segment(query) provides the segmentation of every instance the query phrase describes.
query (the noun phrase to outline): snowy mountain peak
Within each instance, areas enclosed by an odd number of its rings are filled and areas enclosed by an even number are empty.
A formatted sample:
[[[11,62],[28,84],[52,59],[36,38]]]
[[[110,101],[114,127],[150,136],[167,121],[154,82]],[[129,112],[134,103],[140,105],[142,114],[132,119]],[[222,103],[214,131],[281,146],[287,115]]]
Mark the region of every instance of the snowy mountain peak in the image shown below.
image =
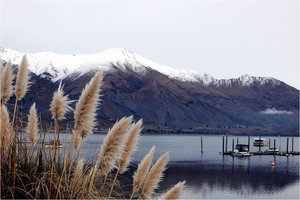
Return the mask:
[[[197,82],[206,85],[225,86],[229,86],[233,84],[238,84],[244,86],[249,86],[256,82],[256,83],[263,84],[270,83],[278,85],[281,82],[273,78],[254,77],[246,74],[235,79],[221,79],[219,80],[207,74],[190,69],[175,69],[164,65],[160,65],[137,54],[125,48],[112,48],[100,53],[92,54],[58,54],[53,52],[31,53],[27,53],[29,68],[32,72],[38,75],[49,74],[54,82],[67,76],[79,76],[92,70],[96,70],[104,72],[115,70],[117,67],[119,70],[126,71],[129,66],[136,73],[143,75],[147,72],[147,69],[152,69],[160,72],[170,78],[182,81]],[[10,60],[13,64],[18,65],[25,54],[8,48],[0,48],[0,58],[6,62]]]

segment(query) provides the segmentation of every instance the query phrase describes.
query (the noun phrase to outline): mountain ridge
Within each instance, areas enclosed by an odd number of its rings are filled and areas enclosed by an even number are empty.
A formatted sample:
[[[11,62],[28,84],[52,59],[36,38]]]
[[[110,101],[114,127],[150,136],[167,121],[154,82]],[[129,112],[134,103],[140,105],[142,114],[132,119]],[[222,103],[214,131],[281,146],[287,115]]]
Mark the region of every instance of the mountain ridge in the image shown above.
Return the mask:
[[[73,74],[83,74],[96,69],[105,72],[112,70],[112,66],[116,66],[120,69],[126,71],[126,66],[130,66],[132,70],[142,75],[146,72],[146,68],[150,68],[156,70],[170,78],[176,79],[180,81],[197,82],[206,85],[225,86],[229,86],[233,84],[239,84],[243,86],[249,86],[255,82],[261,84],[265,84],[269,83],[278,85],[282,82],[272,77],[257,77],[246,74],[236,78],[224,79],[217,79],[208,74],[199,72],[191,69],[175,69],[165,65],[160,65],[135,53],[132,52],[125,48],[113,48],[100,53],[92,54],[59,54],[52,52],[30,53],[26,54],[28,58],[30,70],[37,75],[44,73],[48,73],[52,76],[51,80],[54,82],[64,78]],[[1,58],[6,61],[11,60],[12,63],[17,65],[19,64],[24,53],[19,52],[8,48],[0,48]]]

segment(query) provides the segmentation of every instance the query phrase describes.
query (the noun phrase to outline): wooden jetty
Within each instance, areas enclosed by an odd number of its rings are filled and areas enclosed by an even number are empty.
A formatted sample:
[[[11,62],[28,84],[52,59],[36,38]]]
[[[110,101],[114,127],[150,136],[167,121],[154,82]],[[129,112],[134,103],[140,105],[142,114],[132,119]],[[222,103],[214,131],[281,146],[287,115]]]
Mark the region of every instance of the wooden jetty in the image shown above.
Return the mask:
[[[252,156],[263,155],[284,156],[289,156],[293,155],[291,156],[299,155],[299,152],[288,152],[290,153],[282,152],[274,152],[276,153],[271,152],[261,151],[262,152],[256,151],[258,152],[249,152]],[[220,154],[225,155],[229,155],[233,156],[233,152],[231,151],[227,151],[229,152],[223,152],[225,153],[220,152]]]
[[[261,150],[261,146],[258,146],[258,151],[250,151],[250,136],[248,136],[248,152],[251,156],[255,156],[260,155],[258,156],[264,155],[283,156],[292,156],[299,155],[299,151],[294,151],[294,139],[292,136],[291,141],[291,149],[290,151],[289,144],[290,138],[288,137],[286,141],[286,150],[284,151],[279,151],[276,147],[276,139],[274,139],[273,146],[272,148],[271,145],[271,139],[269,139],[269,145],[268,143],[269,149],[264,151]],[[236,154],[236,150],[234,147],[235,142],[233,138],[232,141],[232,149],[228,151],[227,149],[228,145],[228,137],[227,135],[222,137],[222,152],[219,153],[223,155],[228,155],[235,156]],[[236,145],[239,145],[238,139],[238,137],[236,141],[237,141]],[[247,146],[247,145],[243,145],[246,146]]]

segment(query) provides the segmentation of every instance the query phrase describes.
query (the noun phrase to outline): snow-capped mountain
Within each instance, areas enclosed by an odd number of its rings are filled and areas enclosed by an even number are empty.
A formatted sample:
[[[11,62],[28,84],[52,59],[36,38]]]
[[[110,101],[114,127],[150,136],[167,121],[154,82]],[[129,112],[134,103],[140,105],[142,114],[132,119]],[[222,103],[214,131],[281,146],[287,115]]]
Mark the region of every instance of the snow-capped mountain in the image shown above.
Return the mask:
[[[186,82],[198,82],[205,85],[226,86],[230,86],[233,84],[237,84],[243,86],[249,86],[254,83],[279,85],[281,81],[268,77],[255,77],[248,75],[244,75],[237,78],[227,79],[216,79],[208,74],[199,72],[191,69],[177,69],[164,65],[158,64],[124,48],[120,49],[114,48],[95,54],[68,54],[62,55],[51,52],[35,53],[26,53],[27,56],[30,70],[37,75],[40,75],[44,73],[50,74],[53,82],[68,76],[72,76],[77,77],[92,70],[99,70],[104,72],[113,71],[116,67],[124,72],[129,68],[140,75],[144,75],[147,71],[147,69],[153,69],[169,77],[170,78]],[[23,57],[24,53],[23,53],[6,48],[0,48],[0,58],[6,62],[10,60],[14,64],[18,65]]]
[[[97,116],[102,125],[132,114],[137,119],[142,118],[145,125],[151,130],[166,127],[175,130],[185,129],[196,130],[201,127],[202,132],[213,133],[229,133],[270,134],[299,134],[299,90],[273,78],[256,77],[245,75],[231,79],[216,79],[209,75],[188,69],[182,70],[158,64],[125,49],[110,49],[101,53],[88,55],[61,55],[49,52],[31,54],[27,53],[29,68],[33,73],[30,80],[32,84],[29,91],[22,100],[20,109],[28,110],[33,102],[38,102],[37,107],[44,121],[51,122],[51,114],[49,110],[52,94],[56,91],[59,84],[57,80],[62,79],[65,93],[69,95],[70,99],[76,101],[79,97],[83,88],[93,75],[96,69],[102,71],[105,75],[102,90],[102,103]],[[6,62],[10,61],[18,66],[24,53],[2,48],[0,52],[0,59]],[[241,127],[250,127],[246,130],[227,127]],[[14,96],[8,104],[13,105]],[[72,121],[72,116],[68,116],[68,120]]]

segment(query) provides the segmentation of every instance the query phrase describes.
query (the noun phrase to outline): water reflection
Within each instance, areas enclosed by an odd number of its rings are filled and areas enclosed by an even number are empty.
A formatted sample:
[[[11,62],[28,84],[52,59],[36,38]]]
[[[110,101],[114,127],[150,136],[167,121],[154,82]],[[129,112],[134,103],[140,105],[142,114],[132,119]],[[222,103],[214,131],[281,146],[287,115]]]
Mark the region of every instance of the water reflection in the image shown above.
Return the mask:
[[[244,168],[235,166],[234,163],[236,159],[232,159],[232,164],[231,169],[224,167],[220,170],[217,166],[211,165],[205,166],[199,163],[173,164],[169,167],[166,173],[166,177],[162,185],[162,192],[181,180],[186,180],[188,185],[184,192],[183,198],[223,198],[239,198],[237,199],[246,198],[294,198],[299,199],[299,190],[297,187],[299,184],[299,176],[295,174],[281,173],[274,173],[275,169],[272,171],[268,170],[258,171],[252,170],[251,172],[249,167]],[[250,158],[245,160],[250,164]]]
[[[138,150],[133,157],[132,162],[136,165],[144,156],[153,145],[157,146],[154,160],[169,150],[171,162],[166,172],[166,177],[162,183],[160,194],[178,182],[184,180],[188,182],[182,198],[197,199],[240,199],[244,198],[283,199],[292,198],[299,199],[299,156],[253,156],[246,158],[234,158],[230,156],[223,156],[218,152],[222,151],[222,136],[176,135],[143,135],[140,141]],[[105,135],[91,135],[87,140],[83,146],[81,152],[86,161],[95,161],[98,152]],[[277,144],[280,149],[286,149],[285,137],[271,137],[271,141],[277,140]],[[70,135],[61,135],[61,142],[67,147],[70,141]],[[133,169],[124,177],[125,183],[131,186],[128,180],[132,180]],[[239,136],[239,143],[247,143],[249,137]],[[295,140],[294,150],[299,152],[299,136]],[[254,136],[252,136],[250,148],[252,152],[257,150],[252,143]],[[200,137],[203,137],[203,152],[201,153],[201,148]],[[271,165],[272,162],[276,162],[276,167]],[[228,141],[233,141],[230,137]]]

